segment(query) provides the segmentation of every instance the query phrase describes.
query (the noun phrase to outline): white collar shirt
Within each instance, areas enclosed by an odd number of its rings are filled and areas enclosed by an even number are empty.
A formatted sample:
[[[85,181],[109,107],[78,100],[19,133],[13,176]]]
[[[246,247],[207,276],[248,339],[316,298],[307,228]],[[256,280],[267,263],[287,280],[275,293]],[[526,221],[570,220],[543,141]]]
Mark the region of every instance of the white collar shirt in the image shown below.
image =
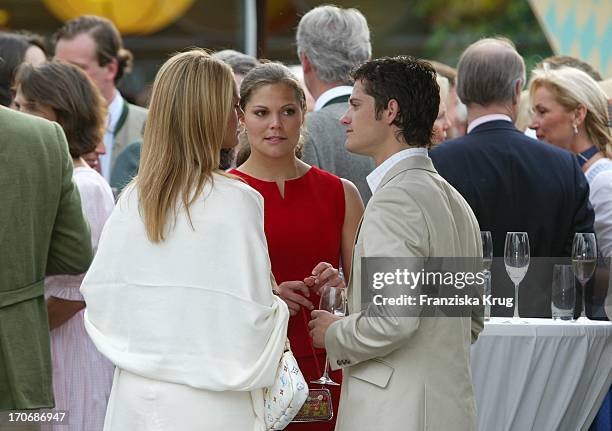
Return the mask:
[[[428,151],[426,148],[408,148],[394,154],[388,158],[369,174],[366,178],[369,187],[373,194],[375,193],[384,177],[390,169],[402,160],[411,157],[425,157],[429,158]]]
[[[342,86],[334,87],[322,93],[316,101],[314,106],[313,111],[317,111],[321,109],[330,101],[338,97],[343,96],[351,95],[353,87],[344,85]]]
[[[101,155],[100,158],[101,168],[103,177],[110,182],[111,170],[112,155],[115,131],[116,128],[122,113],[124,100],[120,93],[115,89],[115,95],[112,102],[108,105],[107,122],[107,127],[104,134],[104,142],[106,153]]]
[[[474,129],[478,126],[488,122],[501,120],[506,121],[512,123],[512,119],[508,115],[502,114],[488,114],[490,115],[485,115],[477,118],[472,121],[468,126],[467,131],[468,134]]]

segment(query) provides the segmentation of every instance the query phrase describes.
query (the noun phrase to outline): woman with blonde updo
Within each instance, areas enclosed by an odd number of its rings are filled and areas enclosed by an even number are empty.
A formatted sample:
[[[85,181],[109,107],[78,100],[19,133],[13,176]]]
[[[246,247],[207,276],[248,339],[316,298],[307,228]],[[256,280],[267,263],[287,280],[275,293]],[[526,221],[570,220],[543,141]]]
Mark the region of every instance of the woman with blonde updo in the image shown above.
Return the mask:
[[[595,221],[594,226],[600,250],[605,257],[612,256],[612,159],[612,138],[606,96],[596,82],[583,71],[573,68],[564,67],[556,70],[537,69],[533,71],[529,87],[532,108],[534,113],[530,127],[535,130],[538,138],[575,153],[590,186],[590,200],[595,212]]]

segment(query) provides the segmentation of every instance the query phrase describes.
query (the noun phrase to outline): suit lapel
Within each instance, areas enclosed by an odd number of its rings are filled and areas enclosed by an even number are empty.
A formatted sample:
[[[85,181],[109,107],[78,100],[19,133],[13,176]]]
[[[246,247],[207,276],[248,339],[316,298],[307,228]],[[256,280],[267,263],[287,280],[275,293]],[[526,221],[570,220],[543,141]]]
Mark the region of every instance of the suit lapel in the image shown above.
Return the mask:
[[[341,95],[334,98],[328,101],[322,108],[335,104],[344,103],[348,103],[350,97],[350,93],[346,95]]]
[[[126,128],[130,126],[125,123],[128,117],[129,111],[129,107],[128,103],[124,99],[123,103],[122,112],[117,124],[113,133],[113,147],[111,167],[113,168],[118,156],[123,150],[130,142],[126,142],[126,137],[128,132]]]
[[[113,132],[114,135],[117,135],[124,125],[128,115],[129,111],[129,107],[127,102],[124,98],[123,100],[122,111],[115,128]]]

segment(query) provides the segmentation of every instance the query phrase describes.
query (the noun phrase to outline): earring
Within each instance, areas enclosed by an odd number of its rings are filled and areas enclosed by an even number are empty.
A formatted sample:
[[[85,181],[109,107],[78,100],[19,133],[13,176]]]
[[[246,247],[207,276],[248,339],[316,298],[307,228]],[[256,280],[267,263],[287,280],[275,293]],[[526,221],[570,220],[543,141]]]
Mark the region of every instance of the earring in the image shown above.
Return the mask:
[[[578,129],[576,124],[573,124],[573,131],[576,136],[578,133]]]

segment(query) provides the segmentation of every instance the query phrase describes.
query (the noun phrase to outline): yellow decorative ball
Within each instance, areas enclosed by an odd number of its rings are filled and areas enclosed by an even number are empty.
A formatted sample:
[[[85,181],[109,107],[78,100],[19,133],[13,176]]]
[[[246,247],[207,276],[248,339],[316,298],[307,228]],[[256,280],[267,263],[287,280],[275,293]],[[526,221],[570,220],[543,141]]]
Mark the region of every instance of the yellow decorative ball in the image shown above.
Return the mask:
[[[164,28],[183,15],[195,0],[63,0],[43,0],[46,7],[57,17],[64,22],[82,15],[96,15],[108,18],[114,23],[122,34],[134,34],[141,35],[153,33]]]

